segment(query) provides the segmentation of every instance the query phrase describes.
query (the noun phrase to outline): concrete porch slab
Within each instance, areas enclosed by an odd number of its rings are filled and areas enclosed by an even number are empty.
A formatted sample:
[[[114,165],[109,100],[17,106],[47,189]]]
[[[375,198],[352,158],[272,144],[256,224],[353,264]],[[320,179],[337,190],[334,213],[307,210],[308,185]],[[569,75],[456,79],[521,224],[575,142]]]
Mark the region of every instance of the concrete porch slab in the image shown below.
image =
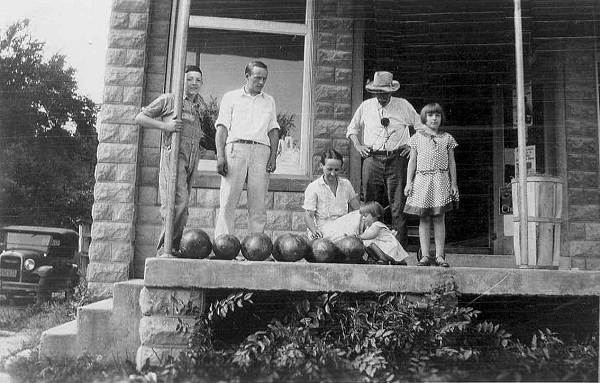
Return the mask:
[[[269,291],[296,291],[319,292],[331,291],[348,292],[391,292],[424,293],[430,291],[432,285],[453,278],[460,292],[466,294],[566,296],[600,296],[600,272],[592,271],[570,271],[531,269],[455,267],[447,268],[433,267],[368,265],[344,264],[318,264],[303,262],[290,263],[266,262],[149,258],[146,262],[144,285],[148,287],[213,289],[241,289]]]

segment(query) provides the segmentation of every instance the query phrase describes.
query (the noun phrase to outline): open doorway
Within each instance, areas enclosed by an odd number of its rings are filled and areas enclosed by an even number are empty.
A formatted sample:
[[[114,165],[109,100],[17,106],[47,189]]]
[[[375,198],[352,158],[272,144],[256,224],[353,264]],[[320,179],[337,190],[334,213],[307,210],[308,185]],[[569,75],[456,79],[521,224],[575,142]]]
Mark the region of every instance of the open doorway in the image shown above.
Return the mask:
[[[364,54],[365,82],[377,70],[391,71],[402,86],[396,95],[408,99],[418,111],[427,103],[438,102],[445,108],[447,131],[455,137],[460,146],[455,150],[461,202],[460,208],[447,215],[447,252],[484,253],[494,252],[498,221],[495,204],[497,191],[504,182],[504,132],[506,105],[510,104],[514,67],[514,41],[512,11],[512,1],[463,1],[443,2],[432,0],[413,1],[399,0],[394,2],[373,0],[367,16]],[[416,233],[414,226],[418,226],[418,219],[409,219],[409,232]],[[413,247],[418,245],[418,238],[414,237],[410,241]]]

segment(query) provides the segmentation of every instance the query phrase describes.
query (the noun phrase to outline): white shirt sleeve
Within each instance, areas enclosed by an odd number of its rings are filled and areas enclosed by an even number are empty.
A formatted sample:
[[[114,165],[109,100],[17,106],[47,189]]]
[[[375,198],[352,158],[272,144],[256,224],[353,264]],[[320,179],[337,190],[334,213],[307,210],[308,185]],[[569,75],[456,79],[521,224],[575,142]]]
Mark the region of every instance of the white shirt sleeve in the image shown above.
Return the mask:
[[[228,131],[231,129],[231,125],[233,108],[233,104],[231,101],[231,97],[229,97],[229,93],[226,93],[223,97],[220,103],[218,118],[215,122],[215,128],[219,125],[223,125]]]
[[[346,136],[348,139],[351,135],[355,135],[362,140],[362,137],[360,137],[360,131],[363,126],[362,119],[363,111],[363,107],[364,103],[361,104],[357,109],[354,114],[352,119],[349,124],[347,128]]]

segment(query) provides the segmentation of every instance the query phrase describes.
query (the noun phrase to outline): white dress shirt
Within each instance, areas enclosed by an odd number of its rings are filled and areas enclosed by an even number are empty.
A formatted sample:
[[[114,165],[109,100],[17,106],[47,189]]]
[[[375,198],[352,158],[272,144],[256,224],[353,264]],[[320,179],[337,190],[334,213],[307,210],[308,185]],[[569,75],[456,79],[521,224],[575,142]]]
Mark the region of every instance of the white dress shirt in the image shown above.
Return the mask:
[[[347,129],[346,138],[355,135],[360,138],[360,134],[362,129],[362,144],[368,146],[375,150],[386,150],[391,151],[397,149],[401,146],[407,144],[410,137],[408,126],[412,125],[415,129],[419,129],[422,125],[419,115],[408,101],[403,98],[391,97],[390,101],[386,106],[382,107],[376,97],[363,101],[356,111]],[[381,123],[382,118],[389,118],[389,124],[386,129]]]
[[[226,143],[233,142],[237,140],[252,140],[270,146],[270,142],[267,133],[273,129],[280,129],[277,122],[275,101],[273,97],[263,92],[253,96],[246,92],[244,88],[240,88],[226,93],[223,97],[220,104],[219,113],[215,126],[222,125],[228,130],[228,135]]]

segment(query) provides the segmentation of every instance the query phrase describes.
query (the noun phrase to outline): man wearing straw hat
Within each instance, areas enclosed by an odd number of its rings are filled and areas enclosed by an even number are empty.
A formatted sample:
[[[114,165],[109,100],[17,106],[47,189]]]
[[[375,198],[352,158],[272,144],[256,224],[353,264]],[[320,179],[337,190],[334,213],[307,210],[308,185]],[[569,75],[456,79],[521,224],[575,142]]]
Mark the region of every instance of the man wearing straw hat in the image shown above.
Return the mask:
[[[362,188],[364,201],[377,201],[383,206],[389,205],[392,220],[391,225],[397,232],[397,238],[402,246],[406,248],[407,240],[406,218],[403,210],[406,199],[403,192],[405,186],[408,157],[410,150],[407,144],[411,134],[411,129],[423,127],[419,115],[411,104],[403,98],[392,97],[392,93],[396,92],[400,86],[399,82],[393,79],[392,73],[385,71],[376,71],[373,80],[366,84],[366,90],[376,97],[363,101],[356,111],[347,129],[346,135],[351,141],[354,147],[364,160],[362,168]]]

